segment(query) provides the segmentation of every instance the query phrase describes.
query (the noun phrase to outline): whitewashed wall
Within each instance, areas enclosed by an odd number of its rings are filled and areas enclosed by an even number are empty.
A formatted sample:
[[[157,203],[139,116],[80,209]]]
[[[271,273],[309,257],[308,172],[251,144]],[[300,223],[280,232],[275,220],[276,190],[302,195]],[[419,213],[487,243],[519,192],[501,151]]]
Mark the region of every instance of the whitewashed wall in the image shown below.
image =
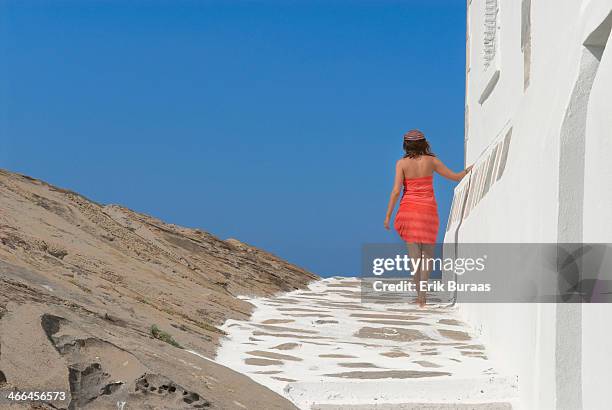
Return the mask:
[[[522,0],[498,0],[495,59],[485,59],[486,18],[491,19],[491,0],[468,0],[466,91],[466,164],[475,163],[463,219],[455,204],[445,242],[612,242],[612,118],[610,104],[612,97],[612,41],[599,58],[592,58],[584,44],[588,39],[605,44],[609,37],[593,39],[593,34],[606,20],[612,10],[612,0],[531,0],[530,48],[525,47],[525,17]],[[612,337],[612,309],[610,305],[492,304],[462,304],[458,302],[466,317],[479,331],[504,371],[518,376],[522,403],[525,409],[612,409],[609,387],[612,383],[612,354],[608,344]],[[484,190],[479,167],[490,159],[510,128],[511,136],[506,165],[501,177]],[[456,188],[455,202],[461,204],[467,180]],[[525,63],[529,66],[529,79],[525,79]]]
[[[584,211],[583,226],[583,237],[585,242],[612,242],[612,110],[611,106],[612,88],[612,39],[608,39],[607,46],[604,50],[590,96],[586,124]],[[612,338],[612,306],[604,304],[582,306],[582,377],[584,409],[611,408],[610,397],[610,386],[612,386],[612,350],[609,342]],[[607,5],[592,4],[589,17],[594,21],[588,25],[599,24],[597,16],[610,8],[608,0]],[[599,11],[597,6],[604,10]]]

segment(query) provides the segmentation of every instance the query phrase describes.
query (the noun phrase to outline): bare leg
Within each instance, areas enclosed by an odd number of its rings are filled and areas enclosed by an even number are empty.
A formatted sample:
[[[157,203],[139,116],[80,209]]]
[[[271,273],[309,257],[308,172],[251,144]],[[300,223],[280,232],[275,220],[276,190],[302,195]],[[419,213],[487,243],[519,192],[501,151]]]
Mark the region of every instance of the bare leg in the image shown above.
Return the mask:
[[[418,259],[422,257],[422,253],[421,244],[417,243],[407,243],[408,250],[409,256],[413,262],[411,262],[414,267]],[[416,287],[417,295],[416,299],[414,303],[420,304],[421,296],[420,286],[421,276],[421,268],[414,270],[412,280]],[[421,261],[417,263],[422,263]]]
[[[419,276],[421,281],[426,285],[422,286],[427,286],[430,273],[433,269],[433,262],[427,261],[435,256],[434,255],[435,245],[431,244],[421,244],[422,257],[423,257],[422,263]],[[419,305],[423,307],[426,305],[426,291],[422,291]]]

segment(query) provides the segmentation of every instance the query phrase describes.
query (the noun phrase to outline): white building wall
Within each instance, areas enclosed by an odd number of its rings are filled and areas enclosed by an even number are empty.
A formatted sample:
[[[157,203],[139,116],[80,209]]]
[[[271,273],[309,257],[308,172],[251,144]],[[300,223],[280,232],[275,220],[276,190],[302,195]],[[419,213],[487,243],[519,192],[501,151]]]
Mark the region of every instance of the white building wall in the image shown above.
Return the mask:
[[[446,242],[544,243],[565,242],[612,242],[612,116],[609,111],[612,94],[612,41],[599,58],[591,59],[584,43],[612,12],[612,0],[531,0],[530,48],[525,51],[525,33],[524,0],[498,0],[495,59],[485,68],[485,21],[490,0],[468,0],[466,91],[466,164],[476,164],[470,178],[457,187]],[[612,385],[612,353],[608,341],[612,339],[612,309],[610,305],[496,304],[459,304],[466,317],[478,330],[505,372],[518,376],[522,403],[525,409],[611,409],[608,386]],[[482,173],[478,169],[491,159],[510,129],[511,134],[506,165],[500,178],[478,194]],[[606,45],[607,37],[594,39]],[[525,64],[530,77],[525,81]]]
[[[603,52],[590,96],[586,123],[585,154],[586,165],[585,170],[583,237],[585,242],[611,242],[612,230],[612,117],[610,104],[612,89],[612,40],[608,35],[607,46]],[[612,360],[610,341],[612,337],[612,307],[607,304],[595,304],[582,306],[582,341],[583,349],[582,372],[584,409],[610,408],[610,395]],[[606,12],[606,7],[598,13],[594,13],[593,18]],[[593,43],[599,43],[605,39],[593,39]],[[612,17],[608,17],[608,24],[612,26]],[[598,24],[597,18],[594,18],[592,25]]]

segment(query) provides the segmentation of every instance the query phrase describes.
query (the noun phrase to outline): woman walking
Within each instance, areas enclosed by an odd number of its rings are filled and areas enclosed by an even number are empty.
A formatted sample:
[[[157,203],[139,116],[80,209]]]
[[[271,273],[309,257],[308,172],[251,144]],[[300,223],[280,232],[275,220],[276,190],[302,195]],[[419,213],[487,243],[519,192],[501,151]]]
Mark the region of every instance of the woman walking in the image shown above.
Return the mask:
[[[390,229],[390,219],[403,186],[403,194],[394,223],[395,229],[407,244],[409,256],[413,259],[421,259],[420,267],[412,275],[417,288],[417,296],[416,301],[422,308],[426,303],[426,288],[431,270],[425,262],[428,258],[433,258],[439,222],[436,202],[433,189],[433,173],[436,172],[442,176],[454,181],[459,181],[471,170],[471,166],[457,173],[451,171],[432,153],[429,144],[421,131],[415,129],[407,132],[404,136],[403,146],[405,153],[404,157],[397,161],[393,188],[391,194],[384,223],[385,229]]]

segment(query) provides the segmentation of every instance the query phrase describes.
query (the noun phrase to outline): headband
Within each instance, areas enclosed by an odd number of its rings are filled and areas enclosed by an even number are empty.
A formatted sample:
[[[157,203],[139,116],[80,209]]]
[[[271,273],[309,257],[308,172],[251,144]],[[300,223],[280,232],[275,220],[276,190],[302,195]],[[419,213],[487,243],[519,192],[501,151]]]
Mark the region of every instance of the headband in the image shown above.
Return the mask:
[[[415,129],[413,129],[404,134],[404,140],[407,141],[411,141],[424,140],[425,138],[424,134],[419,130]]]

